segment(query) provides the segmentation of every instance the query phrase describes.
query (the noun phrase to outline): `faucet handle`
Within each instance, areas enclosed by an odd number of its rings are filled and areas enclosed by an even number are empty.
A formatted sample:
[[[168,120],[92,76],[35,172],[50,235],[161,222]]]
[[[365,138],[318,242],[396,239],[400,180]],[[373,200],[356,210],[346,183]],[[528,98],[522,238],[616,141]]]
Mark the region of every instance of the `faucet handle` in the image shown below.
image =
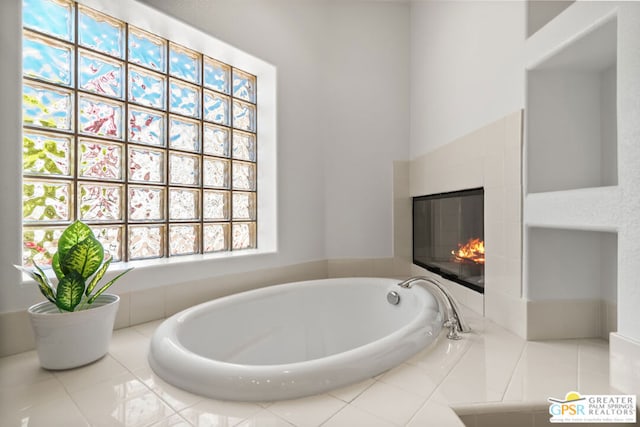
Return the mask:
[[[462,338],[459,333],[460,331],[458,325],[458,320],[456,316],[452,315],[448,320],[444,322],[443,326],[450,329],[447,335],[447,338],[453,340],[459,340]]]

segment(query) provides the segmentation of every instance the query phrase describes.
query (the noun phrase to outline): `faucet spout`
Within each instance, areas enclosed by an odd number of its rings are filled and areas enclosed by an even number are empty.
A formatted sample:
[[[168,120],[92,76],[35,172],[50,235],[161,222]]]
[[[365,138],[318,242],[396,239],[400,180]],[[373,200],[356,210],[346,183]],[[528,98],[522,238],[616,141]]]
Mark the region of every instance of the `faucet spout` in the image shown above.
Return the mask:
[[[457,303],[449,291],[445,288],[443,284],[432,278],[423,276],[415,276],[398,283],[398,286],[409,289],[417,282],[422,282],[430,290],[431,290],[445,311],[446,318],[445,321],[445,326],[452,329],[447,338],[454,339],[460,339],[456,332],[470,332],[471,328],[465,320]]]

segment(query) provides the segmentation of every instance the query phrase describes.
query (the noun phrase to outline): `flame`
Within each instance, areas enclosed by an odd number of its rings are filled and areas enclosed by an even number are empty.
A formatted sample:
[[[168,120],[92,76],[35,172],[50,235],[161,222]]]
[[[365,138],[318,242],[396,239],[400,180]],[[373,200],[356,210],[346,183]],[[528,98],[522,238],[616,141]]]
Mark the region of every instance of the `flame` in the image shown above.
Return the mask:
[[[454,257],[456,262],[470,261],[479,264],[485,264],[485,254],[484,241],[479,238],[471,238],[464,244],[458,244],[458,250],[452,250],[451,252]]]

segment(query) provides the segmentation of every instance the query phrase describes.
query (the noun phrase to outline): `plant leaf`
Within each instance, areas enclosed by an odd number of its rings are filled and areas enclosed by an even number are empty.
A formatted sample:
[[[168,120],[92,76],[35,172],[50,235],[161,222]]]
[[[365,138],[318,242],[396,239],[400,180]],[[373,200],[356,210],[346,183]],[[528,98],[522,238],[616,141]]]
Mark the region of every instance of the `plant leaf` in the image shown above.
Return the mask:
[[[38,271],[33,271],[18,265],[14,265],[15,268],[28,275],[35,280],[42,294],[52,303],[56,304],[56,297],[54,293],[53,288],[46,275],[36,264]]]
[[[64,276],[64,274],[61,269],[60,263],[59,252],[57,252],[53,255],[52,262],[52,268],[58,280],[62,279]]]
[[[89,237],[95,237],[91,229],[87,225],[80,221],[76,221],[68,226],[58,240],[58,247],[59,259],[63,260],[68,251],[77,244]]]
[[[57,292],[57,306],[61,309],[67,311],[74,311],[75,307],[80,303],[85,289],[85,283],[83,278],[77,271],[72,271],[59,281]]]
[[[85,293],[88,297],[95,287],[102,278],[107,270],[112,260],[112,257],[109,257],[105,263],[99,268],[95,275],[90,282],[87,287]]]
[[[102,245],[94,236],[90,236],[69,249],[65,255],[61,255],[60,262],[61,271],[66,275],[73,271],[78,272],[82,277],[84,281],[96,272],[102,263],[104,258],[104,250]]]
[[[134,268],[129,268],[120,274],[100,288],[97,292],[88,299],[88,304],[92,304],[98,296],[102,294],[104,292],[114,283],[121,277],[125,274],[132,270]]]

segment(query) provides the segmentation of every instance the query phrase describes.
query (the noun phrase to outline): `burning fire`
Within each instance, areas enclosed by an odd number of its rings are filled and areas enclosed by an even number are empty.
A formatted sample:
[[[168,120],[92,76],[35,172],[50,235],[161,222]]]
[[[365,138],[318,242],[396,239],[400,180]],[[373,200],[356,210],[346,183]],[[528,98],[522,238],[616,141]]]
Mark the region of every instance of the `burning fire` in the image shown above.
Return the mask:
[[[451,252],[456,262],[470,261],[479,264],[485,264],[485,254],[484,241],[479,238],[471,238],[464,244],[458,244],[458,250],[452,250]]]

